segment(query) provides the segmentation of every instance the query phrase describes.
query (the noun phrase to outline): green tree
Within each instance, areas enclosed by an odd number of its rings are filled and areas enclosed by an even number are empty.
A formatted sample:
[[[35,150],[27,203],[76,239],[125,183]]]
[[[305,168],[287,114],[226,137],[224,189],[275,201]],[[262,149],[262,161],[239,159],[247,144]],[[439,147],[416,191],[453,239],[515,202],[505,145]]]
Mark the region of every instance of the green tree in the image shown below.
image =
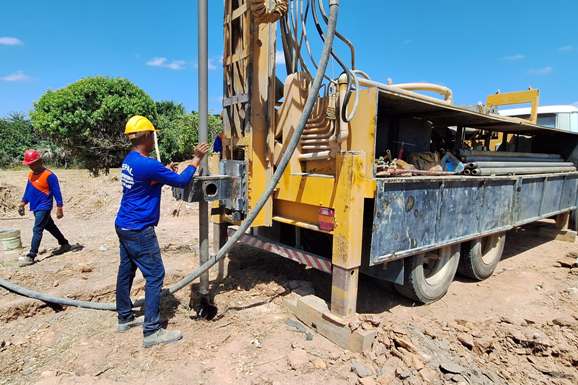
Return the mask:
[[[31,122],[22,114],[18,113],[14,113],[5,118],[0,118],[0,166],[4,167],[18,162],[22,160],[22,156],[24,151],[29,148],[35,147],[38,142],[34,134]]]
[[[156,107],[157,114],[160,118],[162,116],[172,118],[177,118],[186,114],[185,108],[183,104],[170,101],[159,101],[155,103]]]
[[[192,158],[194,148],[198,140],[199,117],[197,112],[186,113],[184,106],[170,101],[156,102],[157,114],[157,126],[159,129],[159,145],[162,159],[167,162],[172,161],[176,162]],[[210,115],[208,120],[209,130],[209,139],[210,143],[222,129],[222,122],[220,116],[216,115]]]
[[[58,91],[48,91],[35,104],[34,110],[31,114],[32,124],[36,130],[62,148],[82,166],[87,168],[96,175],[101,171],[108,172],[109,168],[119,166],[128,148],[129,144],[123,134],[124,124],[133,115],[143,115],[155,121],[156,109],[154,101],[141,89],[126,79],[100,77],[84,78]]]

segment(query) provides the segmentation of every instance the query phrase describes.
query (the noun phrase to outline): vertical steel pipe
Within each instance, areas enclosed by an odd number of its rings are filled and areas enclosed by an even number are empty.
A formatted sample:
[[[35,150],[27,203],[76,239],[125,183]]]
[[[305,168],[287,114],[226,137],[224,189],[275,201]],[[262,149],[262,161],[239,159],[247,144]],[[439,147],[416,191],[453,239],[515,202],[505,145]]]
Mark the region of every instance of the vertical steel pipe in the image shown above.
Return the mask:
[[[198,0],[198,72],[199,76],[198,80],[199,126],[198,138],[200,143],[204,143],[208,142],[208,0]],[[209,249],[208,230],[209,226],[208,205],[206,201],[199,202],[199,253],[200,265],[205,264],[209,258]],[[206,296],[209,292],[209,274],[208,270],[200,276],[199,295]],[[207,157],[204,157],[201,164],[201,168],[204,174],[208,174],[208,164]]]

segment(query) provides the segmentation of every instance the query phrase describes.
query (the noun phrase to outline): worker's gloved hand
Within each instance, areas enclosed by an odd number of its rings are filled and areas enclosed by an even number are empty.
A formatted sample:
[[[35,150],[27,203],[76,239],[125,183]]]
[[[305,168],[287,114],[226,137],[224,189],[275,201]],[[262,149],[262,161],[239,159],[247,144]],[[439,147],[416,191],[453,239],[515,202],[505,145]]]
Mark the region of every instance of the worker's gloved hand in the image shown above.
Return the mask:
[[[172,171],[175,172],[177,172],[178,168],[178,165],[173,162],[172,162],[168,164],[167,163],[166,168],[167,168]]]
[[[25,214],[25,206],[21,204],[21,205],[18,206],[18,213],[20,216],[24,216]]]
[[[210,146],[206,143],[201,143],[197,145],[194,151],[194,156],[199,159],[201,159],[208,153]]]
[[[63,208],[61,207],[57,207],[56,211],[56,215],[57,219],[59,219],[63,218],[64,214],[63,212]]]

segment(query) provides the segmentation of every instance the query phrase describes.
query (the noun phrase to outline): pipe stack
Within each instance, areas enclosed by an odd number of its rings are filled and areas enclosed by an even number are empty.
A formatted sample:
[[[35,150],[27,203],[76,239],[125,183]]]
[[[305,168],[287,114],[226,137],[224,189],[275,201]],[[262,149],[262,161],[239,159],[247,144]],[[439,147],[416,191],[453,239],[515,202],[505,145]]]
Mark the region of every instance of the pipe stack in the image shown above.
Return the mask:
[[[575,163],[571,162],[566,162],[557,154],[510,152],[497,152],[466,150],[460,151],[461,159],[465,166],[464,174],[478,176],[525,174],[559,173],[576,171]]]

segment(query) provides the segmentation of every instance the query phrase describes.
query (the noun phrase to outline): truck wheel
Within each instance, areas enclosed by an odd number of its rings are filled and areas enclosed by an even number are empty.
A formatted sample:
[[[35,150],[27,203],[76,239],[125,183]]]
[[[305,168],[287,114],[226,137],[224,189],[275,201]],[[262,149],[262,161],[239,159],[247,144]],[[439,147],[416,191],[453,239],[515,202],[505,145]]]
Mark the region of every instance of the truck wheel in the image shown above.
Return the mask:
[[[501,259],[505,243],[506,233],[499,233],[476,239],[462,244],[460,263],[458,269],[459,273],[467,277],[480,281],[490,277],[493,273],[497,265]]]
[[[459,250],[459,245],[454,245],[443,247],[434,251],[406,258],[404,261],[404,285],[395,285],[397,291],[402,295],[410,299],[426,304],[434,302],[443,297],[447,291],[455,275],[459,262],[460,255]]]

